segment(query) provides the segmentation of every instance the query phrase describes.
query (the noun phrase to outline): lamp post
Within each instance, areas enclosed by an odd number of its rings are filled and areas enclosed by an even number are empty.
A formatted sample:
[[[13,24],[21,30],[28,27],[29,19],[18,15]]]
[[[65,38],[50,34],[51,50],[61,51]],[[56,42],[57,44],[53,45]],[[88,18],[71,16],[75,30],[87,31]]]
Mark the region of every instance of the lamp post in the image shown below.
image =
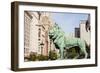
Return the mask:
[[[41,45],[41,54],[43,54],[43,49],[44,43],[43,42],[39,45]]]

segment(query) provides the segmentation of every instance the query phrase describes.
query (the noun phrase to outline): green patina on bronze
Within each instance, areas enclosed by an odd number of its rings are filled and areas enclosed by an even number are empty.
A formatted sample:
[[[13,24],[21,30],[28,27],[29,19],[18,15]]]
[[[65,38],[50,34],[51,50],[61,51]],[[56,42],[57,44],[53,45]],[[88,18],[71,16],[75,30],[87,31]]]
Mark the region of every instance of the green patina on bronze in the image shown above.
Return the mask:
[[[53,39],[54,44],[59,47],[56,48],[60,49],[60,58],[63,59],[64,59],[64,49],[68,49],[72,47],[77,46],[80,48],[80,52],[84,53],[85,57],[83,58],[87,58],[87,54],[86,49],[85,41],[79,38],[76,38],[72,37],[74,38],[68,37],[66,37],[64,32],[56,23],[54,26],[50,28],[49,32],[49,36],[52,41]]]

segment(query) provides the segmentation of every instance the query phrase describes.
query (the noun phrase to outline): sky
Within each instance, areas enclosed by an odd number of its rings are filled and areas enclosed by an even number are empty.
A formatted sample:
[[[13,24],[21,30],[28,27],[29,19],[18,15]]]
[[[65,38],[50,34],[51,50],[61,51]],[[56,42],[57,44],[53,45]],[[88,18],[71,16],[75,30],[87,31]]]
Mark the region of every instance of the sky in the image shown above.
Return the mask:
[[[51,13],[51,17],[53,21],[57,23],[59,26],[60,27],[61,27],[63,31],[67,34],[68,33],[69,34],[70,33],[74,33],[75,29],[75,27],[79,27],[80,21],[81,20],[87,20],[88,16],[88,14],[78,13]]]

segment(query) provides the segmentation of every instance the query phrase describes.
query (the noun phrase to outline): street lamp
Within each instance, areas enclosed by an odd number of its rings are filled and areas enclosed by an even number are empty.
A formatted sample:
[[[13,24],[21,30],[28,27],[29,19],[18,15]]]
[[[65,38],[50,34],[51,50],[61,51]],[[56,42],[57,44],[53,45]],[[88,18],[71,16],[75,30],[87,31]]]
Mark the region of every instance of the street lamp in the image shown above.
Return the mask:
[[[41,54],[43,54],[43,49],[44,43],[43,42],[39,45],[41,45]]]

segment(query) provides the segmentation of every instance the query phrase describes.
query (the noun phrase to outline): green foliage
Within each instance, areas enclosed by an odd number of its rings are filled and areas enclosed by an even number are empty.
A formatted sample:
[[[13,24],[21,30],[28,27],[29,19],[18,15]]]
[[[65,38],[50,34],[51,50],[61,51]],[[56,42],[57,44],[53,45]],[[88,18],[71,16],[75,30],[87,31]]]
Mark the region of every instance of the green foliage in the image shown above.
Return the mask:
[[[44,60],[49,60],[49,57],[48,56],[44,56]]]
[[[39,54],[37,57],[38,60],[41,61],[48,60],[49,59],[48,56],[46,56]]]
[[[76,51],[77,47],[76,49],[74,48],[70,48],[72,49],[69,49],[67,53],[67,57],[68,59],[72,59],[75,58],[76,55],[77,57],[78,53]]]
[[[76,55],[75,48],[73,48],[70,53],[71,54],[69,54],[71,58],[75,58],[73,57]]]
[[[43,58],[44,60],[43,55],[39,54],[37,57],[39,61],[43,60]]]
[[[34,61],[38,60],[41,61],[48,60],[50,58],[48,56],[40,55],[42,54],[37,54],[33,52],[31,52],[28,60],[30,61]]]
[[[55,60],[59,57],[57,57],[57,53],[54,51],[50,51],[49,54],[49,59],[51,60]]]
[[[51,60],[55,60],[59,57],[57,57],[57,53],[54,51],[50,51],[49,54],[49,56],[43,56],[45,55],[34,53],[36,52],[31,52],[29,58],[26,58],[30,61],[40,61]]]
[[[69,59],[77,59],[75,58],[80,59],[84,58],[85,54],[81,52],[80,53],[80,48],[78,47],[73,47],[75,48],[71,48],[67,50],[67,56],[66,54],[68,60]]]
[[[31,52],[30,55],[29,60],[32,61],[36,61],[37,59],[37,54],[35,52]]]

